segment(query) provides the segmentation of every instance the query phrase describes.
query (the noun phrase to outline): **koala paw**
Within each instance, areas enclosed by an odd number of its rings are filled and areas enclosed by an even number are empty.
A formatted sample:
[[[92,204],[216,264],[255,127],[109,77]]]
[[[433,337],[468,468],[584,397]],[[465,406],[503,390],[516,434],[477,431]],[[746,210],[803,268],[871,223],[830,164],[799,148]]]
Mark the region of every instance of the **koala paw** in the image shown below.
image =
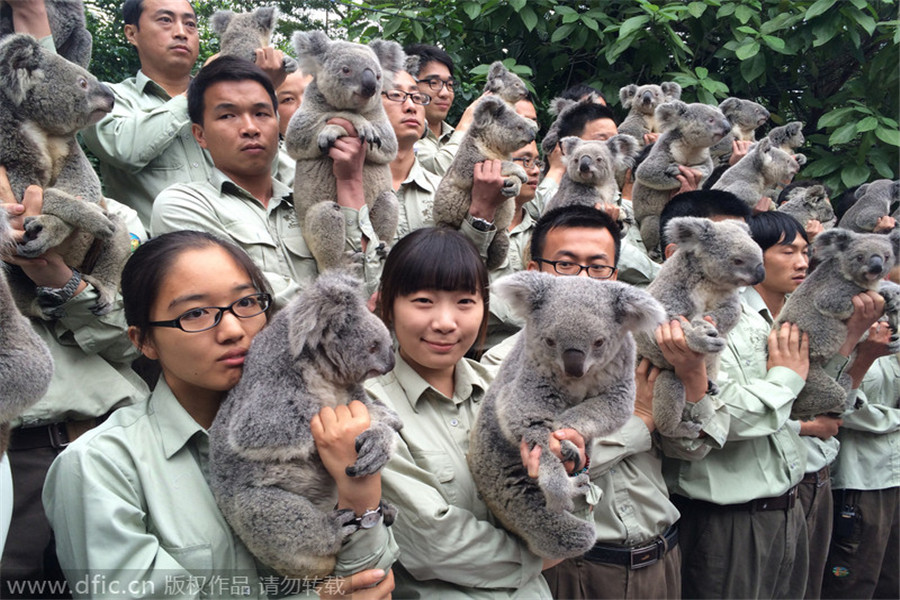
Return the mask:
[[[667,167],[664,172],[668,177],[674,178],[681,174],[681,172],[678,167],[678,165],[672,164]]]
[[[569,440],[564,440],[560,442],[561,448],[561,453],[563,462],[574,461],[576,471],[582,467],[580,454],[576,445]]]
[[[378,256],[383,258],[387,256],[389,249],[386,243],[382,241],[378,245],[375,250]]]
[[[515,197],[519,195],[521,189],[522,183],[518,178],[512,177],[504,178],[503,186],[500,193],[505,197]]]
[[[370,147],[375,147],[382,148],[382,140],[376,128],[368,124],[367,124],[357,129],[360,139],[368,143]]]
[[[359,530],[355,522],[356,516],[353,510],[349,509],[342,509],[340,510],[333,511],[332,517],[339,530],[343,539]]]
[[[719,391],[719,388],[715,381],[708,379],[708,389],[707,393],[710,395],[718,395]]]
[[[689,326],[684,326],[685,332],[685,337],[688,347],[695,352],[710,353],[717,353],[722,351],[726,345],[726,340],[720,336],[716,327],[707,321],[700,319],[694,319]]]
[[[346,468],[347,476],[356,477],[374,474],[384,466],[390,457],[392,445],[390,440],[383,429],[371,427],[356,437],[356,446],[358,457],[356,462]]]
[[[337,125],[325,125],[319,133],[317,137],[317,144],[320,150],[323,154],[327,154],[338,138],[348,135],[346,130],[344,128]]]
[[[40,256],[55,245],[52,239],[49,231],[45,231],[44,222],[38,217],[26,217],[24,225],[24,233],[23,242],[25,243],[20,242],[17,247],[17,255],[27,258],[34,258]]]
[[[570,478],[572,487],[573,496],[583,495],[586,496],[590,493],[590,476],[586,473],[582,473]]]

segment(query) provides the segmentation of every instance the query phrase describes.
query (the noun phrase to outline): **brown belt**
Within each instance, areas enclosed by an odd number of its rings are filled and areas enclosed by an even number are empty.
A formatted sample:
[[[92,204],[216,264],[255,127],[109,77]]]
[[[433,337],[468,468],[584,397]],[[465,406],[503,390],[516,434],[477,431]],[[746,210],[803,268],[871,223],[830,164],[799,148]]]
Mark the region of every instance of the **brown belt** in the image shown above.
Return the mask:
[[[830,473],[829,466],[827,465],[823,467],[823,468],[816,472],[806,474],[800,483],[809,484],[814,484],[817,488],[821,487],[830,481]]]
[[[11,430],[8,450],[13,451],[29,450],[40,448],[52,448],[60,450],[67,446],[79,436],[103,422],[109,415],[104,415],[100,417],[77,421],[65,421],[30,427],[18,427]]]
[[[666,554],[678,545],[678,532],[677,525],[672,525],[664,534],[643,545],[630,547],[611,546],[598,543],[582,557],[586,560],[597,563],[624,565],[634,570],[648,566],[662,560]]]

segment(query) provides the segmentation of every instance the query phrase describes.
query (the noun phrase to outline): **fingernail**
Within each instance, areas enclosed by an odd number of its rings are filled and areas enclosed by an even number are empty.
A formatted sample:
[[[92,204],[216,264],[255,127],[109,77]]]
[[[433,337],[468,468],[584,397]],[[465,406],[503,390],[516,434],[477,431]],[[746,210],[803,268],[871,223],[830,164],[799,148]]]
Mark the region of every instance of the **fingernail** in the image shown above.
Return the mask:
[[[12,205],[12,212],[15,213],[20,213],[24,212],[24,206],[20,204],[16,204]]]
[[[385,571],[381,569],[376,569],[375,568],[374,573],[377,577],[381,578],[385,576]]]

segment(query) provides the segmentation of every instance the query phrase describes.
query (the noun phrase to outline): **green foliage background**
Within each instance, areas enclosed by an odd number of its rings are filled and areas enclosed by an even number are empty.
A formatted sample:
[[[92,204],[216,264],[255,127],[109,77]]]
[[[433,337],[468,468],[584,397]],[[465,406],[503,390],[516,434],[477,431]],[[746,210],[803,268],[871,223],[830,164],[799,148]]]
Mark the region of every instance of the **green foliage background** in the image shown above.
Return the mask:
[[[404,44],[422,42],[438,44],[453,56],[462,85],[455,106],[457,114],[479,93],[487,63],[499,59],[531,82],[545,124],[550,122],[544,110],[552,98],[572,83],[585,82],[602,90],[614,108],[619,108],[618,89],[627,84],[676,80],[683,88],[683,100],[717,104],[729,95],[755,100],[771,110],[773,126],[794,120],[804,121],[808,143],[802,150],[810,159],[798,177],[822,179],[837,191],[877,178],[900,178],[900,24],[894,0],[597,0],[580,2],[567,0],[410,0],[380,4],[335,0],[277,0],[283,16],[277,43],[287,51],[292,30],[318,28],[332,36],[365,42],[381,36]],[[118,81],[133,74],[138,68],[135,52],[125,44],[116,0],[86,0],[95,45],[92,71],[105,81]],[[217,7],[245,11],[261,4],[248,0],[194,1],[202,23]],[[215,38],[203,27],[202,58],[216,51]]]

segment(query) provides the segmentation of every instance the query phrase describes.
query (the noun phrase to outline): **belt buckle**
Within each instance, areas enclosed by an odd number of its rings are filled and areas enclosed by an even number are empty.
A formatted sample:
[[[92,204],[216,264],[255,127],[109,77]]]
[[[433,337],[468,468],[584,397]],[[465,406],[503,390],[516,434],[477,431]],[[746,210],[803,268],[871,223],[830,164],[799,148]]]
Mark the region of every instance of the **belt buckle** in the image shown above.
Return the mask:
[[[62,449],[68,446],[70,442],[69,441],[65,422],[59,422],[55,423],[52,423],[47,426],[48,436],[50,441],[51,447],[58,449]]]
[[[655,540],[652,544],[642,547],[630,550],[630,561],[629,565],[632,570],[643,568],[658,562],[659,558],[659,541]]]

